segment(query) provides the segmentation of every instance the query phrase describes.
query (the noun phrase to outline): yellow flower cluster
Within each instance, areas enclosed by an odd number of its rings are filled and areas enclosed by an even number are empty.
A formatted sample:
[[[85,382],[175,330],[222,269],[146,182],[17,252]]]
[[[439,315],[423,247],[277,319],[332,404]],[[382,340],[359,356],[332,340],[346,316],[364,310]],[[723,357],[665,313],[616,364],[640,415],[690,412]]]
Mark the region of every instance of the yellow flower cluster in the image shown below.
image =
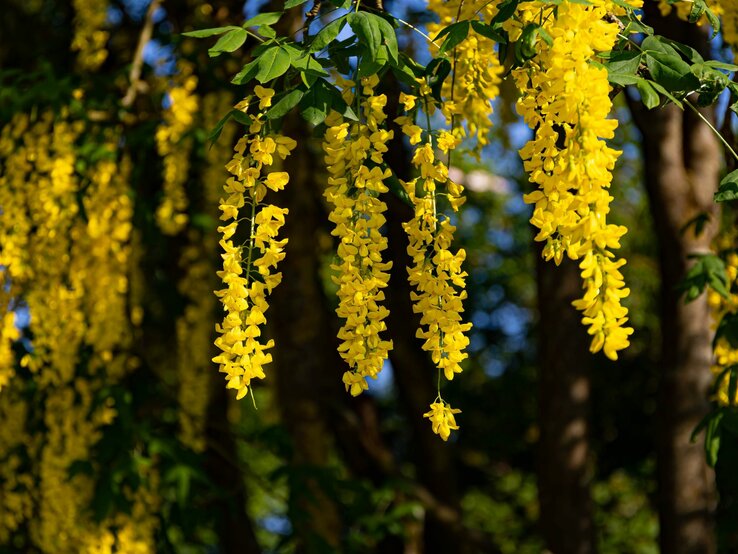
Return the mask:
[[[25,356],[22,363],[36,372],[44,366],[41,381],[63,381],[73,375],[78,356],[78,350],[85,334],[85,320],[82,305],[83,290],[74,285],[69,270],[72,247],[72,229],[76,222],[79,210],[77,199],[80,189],[80,181],[74,170],[76,158],[75,143],[83,128],[82,122],[68,122],[64,115],[55,121],[53,114],[47,112],[31,124],[27,116],[19,115],[3,129],[0,148],[4,164],[0,179],[0,201],[4,211],[0,224],[0,240],[3,245],[0,262],[15,292],[22,290],[32,318],[33,354]]]
[[[334,273],[333,280],[338,286],[339,305],[336,312],[344,321],[338,335],[340,340],[339,353],[351,368],[343,374],[343,382],[349,394],[356,396],[368,388],[367,377],[377,378],[393,342],[382,339],[381,333],[387,329],[384,321],[390,312],[381,304],[385,298],[383,289],[388,285],[391,262],[382,262],[382,252],[387,246],[387,240],[380,231],[386,221],[384,215],[387,205],[378,198],[380,194],[389,191],[383,180],[392,174],[382,166],[393,132],[386,129],[386,94],[375,95],[374,90],[380,79],[375,75],[363,79],[358,83],[342,81],[344,99],[351,105],[355,102],[360,106],[359,121],[345,121],[341,115],[334,111],[327,118],[323,147],[329,176],[325,196],[333,208],[328,219],[336,225],[332,232],[340,241],[337,251],[338,261],[330,265]]]
[[[15,358],[13,350],[13,345],[16,340],[20,338],[20,333],[15,324],[15,316],[13,312],[9,311],[9,301],[0,301],[0,312],[2,314],[0,321],[0,392],[10,381],[14,374]],[[0,286],[6,286],[4,283],[0,282]],[[0,298],[5,295],[0,292]]]
[[[738,3],[732,0],[720,0],[721,11],[721,21],[722,25],[721,30],[724,42],[732,48],[733,52],[734,58],[738,59]]]
[[[466,273],[461,267],[465,259],[465,251],[460,249],[454,253],[450,250],[455,230],[448,216],[439,213],[438,204],[439,197],[444,196],[455,212],[464,201],[462,186],[449,179],[447,166],[437,158],[434,146],[446,154],[459,143],[450,131],[440,130],[434,134],[430,128],[423,130],[416,124],[418,96],[401,94],[400,101],[407,113],[396,120],[415,149],[412,162],[420,176],[403,184],[415,208],[413,219],[403,224],[409,238],[408,253],[413,263],[408,269],[409,281],[415,290],[411,295],[414,311],[422,315],[417,337],[424,340],[423,349],[431,353],[432,361],[449,381],[462,370],[460,364],[467,356],[465,350],[470,341],[466,335],[472,323],[462,323],[463,301],[467,295],[464,289]],[[431,420],[433,431],[447,441],[451,429],[457,429],[453,416],[459,410],[452,410],[441,397],[439,389],[438,397],[425,417]],[[428,84],[420,83],[419,90],[422,106],[428,116],[433,114],[435,108]]]
[[[459,428],[455,420],[454,415],[462,412],[458,409],[452,409],[451,406],[440,398],[430,405],[431,410],[423,415],[429,419],[431,423],[433,432],[439,435],[445,442],[450,436],[451,430],[458,430]]]
[[[130,158],[124,157],[118,164],[114,158],[115,142],[115,137],[106,146],[110,157],[102,160],[90,168],[89,179],[82,202],[88,221],[80,219],[72,229],[72,259],[70,265],[70,276],[76,287],[83,291],[82,308],[86,316],[85,343],[92,346],[97,358],[92,361],[93,365],[105,365],[109,376],[118,379],[125,371],[126,355],[120,355],[119,350],[127,346],[131,338],[127,304],[129,286],[128,275],[128,265],[132,229],[133,203],[128,192],[131,169]]]
[[[2,499],[2,510],[0,510],[0,544],[7,545],[13,533],[19,526],[32,517],[33,511],[32,495],[36,492],[35,481],[29,467],[22,462],[24,449],[35,450],[37,446],[25,430],[29,407],[28,402],[24,400],[16,388],[11,385],[0,393],[0,452],[0,499]]]
[[[276,240],[277,235],[284,224],[287,210],[262,202],[268,189],[276,191],[282,190],[289,180],[286,172],[263,172],[275,163],[275,157],[285,159],[296,146],[295,140],[270,132],[263,115],[272,102],[273,90],[257,86],[255,91],[259,101],[259,112],[253,115],[249,133],[238,140],[233,157],[226,167],[231,175],[223,188],[227,196],[220,200],[221,220],[231,222],[218,228],[222,236],[220,243],[223,250],[223,269],[217,273],[226,287],[216,292],[227,314],[216,329],[220,335],[214,343],[223,352],[213,359],[226,375],[227,387],[237,389],[237,399],[247,395],[252,378],[264,379],[263,366],[273,359],[267,351],[274,346],[274,340],[260,341],[261,328],[266,322],[265,313],[268,308],[266,297],[281,281],[281,274],[272,271],[285,256],[284,249],[288,239]],[[243,245],[234,242],[240,220],[238,211],[247,206],[250,231]],[[248,108],[248,99],[235,106],[245,112]]]
[[[78,62],[83,70],[94,71],[106,60],[108,53],[105,47],[109,37],[109,32],[104,29],[106,25],[108,5],[108,0],[73,0],[73,6],[76,12],[74,20],[74,36],[72,42],[72,50],[79,52]]]
[[[534,2],[520,5],[519,14],[522,23],[542,21],[553,41],[551,46],[540,40],[535,56],[514,72],[515,81],[522,94],[517,109],[536,136],[522,148],[520,153],[531,182],[538,186],[537,190],[525,196],[526,202],[536,205],[530,222],[540,230],[535,239],[546,243],[543,252],[545,259],[560,263],[564,255],[579,261],[585,294],[573,304],[583,315],[583,321],[592,337],[590,348],[592,352],[603,351],[608,358],[616,360],[619,351],[627,347],[632,329],[626,326],[628,312],[621,300],[629,295],[620,270],[626,261],[616,258],[612,251],[620,246],[619,240],[627,229],[607,222],[611,197],[608,191],[612,178],[612,169],[620,153],[607,147],[603,139],[612,138],[618,122],[606,118],[611,110],[610,89],[606,71],[589,63],[602,51],[610,50],[615,43],[618,31],[617,24],[606,21],[607,14],[618,8],[610,1],[596,0],[591,6],[568,2],[556,7],[555,18],[544,3]],[[519,33],[520,27],[510,27],[511,36]]]
[[[106,133],[71,118],[65,109],[57,115],[47,111],[35,119],[21,113],[0,131],[0,203],[3,207],[0,229],[2,281],[10,284],[9,297],[23,299],[30,315],[30,351],[20,362],[33,372],[38,412],[43,418],[44,433],[30,436],[26,428],[24,389],[26,380],[14,378],[0,396],[0,413],[13,440],[0,436],[0,487],[5,509],[0,516],[0,538],[8,536],[21,524],[27,525],[34,548],[47,553],[93,552],[101,533],[112,533],[107,525],[94,522],[87,511],[95,487],[91,475],[69,475],[72,462],[89,459],[92,446],[99,439],[102,426],[111,422],[117,413],[112,399],[99,404],[96,399],[102,387],[116,384],[131,367],[128,351],[131,336],[127,302],[132,206],[129,192],[130,162],[116,153],[120,135],[113,128]],[[4,349],[9,337],[19,335],[12,325],[14,313],[4,312],[2,335]],[[92,136],[98,147],[90,159],[80,157],[80,143]],[[139,529],[146,528],[143,521],[131,523]],[[155,516],[147,515],[151,525],[156,526]],[[8,306],[9,298],[3,298],[3,308]],[[153,531],[147,532],[153,546]]]
[[[180,63],[180,74],[174,87],[167,91],[169,107],[164,111],[162,124],[156,130],[156,143],[158,152],[163,161],[163,196],[156,213],[156,220],[162,232],[168,235],[175,235],[182,231],[188,222],[187,210],[188,204],[186,186],[190,165],[190,157],[193,146],[193,139],[189,134],[193,127],[199,106],[199,101],[195,91],[198,79],[192,74],[190,66]]]
[[[496,54],[494,41],[475,32],[471,32],[451,53],[453,70],[452,78],[445,80],[442,91],[444,99],[441,109],[456,136],[463,138],[468,130],[469,136],[475,137],[479,149],[488,143],[488,136],[491,125],[492,101],[499,95],[499,85],[503,69]],[[475,0],[428,0],[428,9],[438,15],[441,21],[427,24],[429,34],[433,39],[444,28],[458,21],[471,20],[488,21],[497,14],[497,1]],[[432,53],[436,53],[441,44],[431,46]],[[445,38],[441,38],[436,42],[441,43]],[[459,124],[464,121],[466,128]]]

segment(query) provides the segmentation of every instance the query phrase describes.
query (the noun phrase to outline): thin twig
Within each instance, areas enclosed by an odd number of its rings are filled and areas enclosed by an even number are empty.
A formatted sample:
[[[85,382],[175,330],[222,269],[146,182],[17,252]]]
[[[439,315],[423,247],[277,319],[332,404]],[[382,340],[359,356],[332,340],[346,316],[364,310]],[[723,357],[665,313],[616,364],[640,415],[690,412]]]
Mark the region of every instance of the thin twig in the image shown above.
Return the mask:
[[[139,39],[131,66],[129,77],[130,84],[125,96],[122,100],[123,107],[128,108],[133,104],[140,87],[140,81],[143,64],[143,55],[145,47],[151,39],[153,32],[154,22],[153,18],[156,11],[161,4],[163,0],[152,0],[149,6],[145,17],[145,21],[140,34]]]

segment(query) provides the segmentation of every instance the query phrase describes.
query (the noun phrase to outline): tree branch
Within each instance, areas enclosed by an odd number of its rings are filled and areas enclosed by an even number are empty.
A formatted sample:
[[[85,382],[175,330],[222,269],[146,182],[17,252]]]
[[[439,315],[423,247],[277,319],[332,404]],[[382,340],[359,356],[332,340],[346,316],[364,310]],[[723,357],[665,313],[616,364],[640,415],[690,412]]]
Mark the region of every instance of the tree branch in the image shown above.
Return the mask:
[[[162,3],[162,0],[152,0],[147,10],[144,24],[141,31],[129,74],[130,85],[122,101],[123,107],[128,108],[133,104],[137,94],[142,89],[142,84],[140,80],[143,66],[143,55],[146,44],[151,40],[153,32],[154,22],[153,18],[156,11]]]

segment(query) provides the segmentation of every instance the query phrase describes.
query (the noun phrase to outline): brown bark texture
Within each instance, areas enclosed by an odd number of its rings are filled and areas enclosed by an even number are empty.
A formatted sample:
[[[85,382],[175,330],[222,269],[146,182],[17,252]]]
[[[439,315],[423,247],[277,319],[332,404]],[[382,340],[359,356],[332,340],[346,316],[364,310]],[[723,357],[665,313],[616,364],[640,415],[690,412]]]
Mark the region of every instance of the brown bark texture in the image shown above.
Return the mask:
[[[591,467],[589,432],[590,398],[590,374],[593,357],[588,351],[588,337],[580,321],[580,315],[570,303],[581,296],[581,283],[576,263],[565,259],[559,267],[539,257],[537,263],[537,279],[539,319],[539,339],[538,416],[540,428],[537,468],[540,527],[548,548],[555,554],[588,554],[596,552],[596,540],[590,492]]]
[[[708,252],[716,231],[718,215],[713,196],[719,176],[721,152],[718,140],[704,122],[687,108],[684,112],[672,104],[649,112],[631,102],[634,119],[642,134],[646,184],[659,247],[659,263],[661,279],[661,322],[662,340],[659,394],[657,451],[659,492],[658,499],[661,551],[675,554],[704,554],[716,552],[713,519],[715,497],[714,473],[707,465],[701,445],[690,440],[691,433],[709,409],[708,394],[711,381],[712,341],[711,318],[705,294],[687,304],[680,290],[680,286],[692,261],[689,255]],[[706,31],[671,17],[662,19],[652,5],[648,5],[647,18],[657,33],[690,45],[705,54],[709,52]],[[693,221],[702,214],[710,216],[709,222],[699,234]],[[702,114],[709,119],[713,118],[712,109],[703,109]]]

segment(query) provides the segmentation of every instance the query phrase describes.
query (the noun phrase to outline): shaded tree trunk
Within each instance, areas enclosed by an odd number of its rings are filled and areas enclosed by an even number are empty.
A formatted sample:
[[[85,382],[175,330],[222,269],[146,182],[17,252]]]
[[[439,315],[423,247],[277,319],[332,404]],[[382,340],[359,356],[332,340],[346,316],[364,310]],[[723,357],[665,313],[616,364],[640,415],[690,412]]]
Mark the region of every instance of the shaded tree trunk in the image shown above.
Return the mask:
[[[306,552],[318,551],[326,545],[336,550],[340,544],[341,524],[338,507],[320,484],[320,473],[326,471],[333,448],[326,407],[342,392],[339,360],[327,330],[331,325],[325,320],[326,311],[317,307],[326,303],[319,278],[320,252],[315,233],[320,227],[321,207],[317,200],[315,176],[321,173],[318,163],[321,157],[315,145],[305,140],[284,164],[292,179],[285,190],[279,194],[278,204],[289,209],[283,234],[289,238],[285,259],[279,264],[284,280],[273,294],[269,313],[270,329],[277,345],[273,352],[275,360],[277,401],[285,425],[292,439],[293,446],[290,489],[293,521],[300,541],[300,550]],[[293,119],[286,122],[286,136],[305,137],[308,133],[304,126]]]
[[[581,296],[581,283],[577,263],[565,259],[559,267],[542,259],[539,254],[537,260],[537,279],[538,307],[540,316],[538,338],[539,344],[538,413],[540,432],[538,448],[538,495],[540,506],[540,525],[548,548],[555,554],[588,554],[596,552],[596,535],[593,521],[590,488],[591,479],[589,431],[590,399],[590,375],[593,357],[588,351],[588,336],[580,321],[580,315],[570,303]]]
[[[658,463],[660,538],[662,552],[681,554],[711,553],[715,551],[713,520],[715,488],[713,471],[707,466],[701,445],[690,442],[690,435],[709,408],[707,398],[712,377],[711,320],[705,294],[687,305],[678,289],[690,265],[689,254],[709,251],[717,224],[717,209],[712,198],[718,179],[720,164],[720,148],[717,140],[708,127],[691,111],[683,112],[673,105],[647,112],[631,102],[634,118],[642,134],[646,183],[659,246],[659,262],[661,278],[661,318],[662,334],[661,373],[659,391],[657,452]],[[659,17],[654,6],[649,6],[649,21],[659,33],[690,45],[705,53],[709,52],[705,31],[671,17],[666,19]],[[710,215],[710,221],[698,235],[694,219],[701,214]],[[707,119],[713,117],[712,110],[702,110]]]
[[[226,554],[259,554],[261,549],[257,541],[253,525],[247,513],[247,499],[243,475],[238,467],[236,447],[227,414],[228,398],[221,374],[213,372],[210,400],[207,416],[208,425],[207,432],[207,458],[205,466],[209,476],[218,487],[227,496],[214,507],[218,511],[217,522],[217,530],[219,541],[219,552]]]

